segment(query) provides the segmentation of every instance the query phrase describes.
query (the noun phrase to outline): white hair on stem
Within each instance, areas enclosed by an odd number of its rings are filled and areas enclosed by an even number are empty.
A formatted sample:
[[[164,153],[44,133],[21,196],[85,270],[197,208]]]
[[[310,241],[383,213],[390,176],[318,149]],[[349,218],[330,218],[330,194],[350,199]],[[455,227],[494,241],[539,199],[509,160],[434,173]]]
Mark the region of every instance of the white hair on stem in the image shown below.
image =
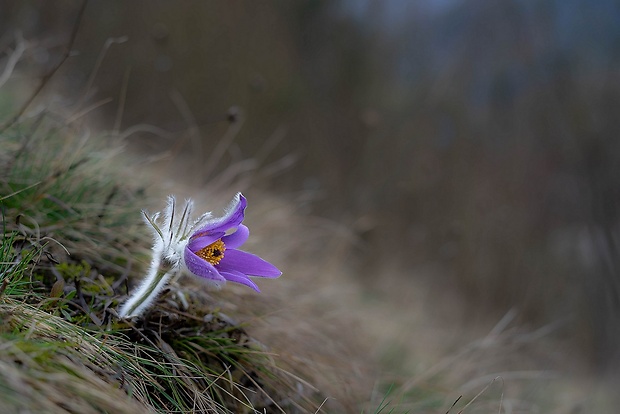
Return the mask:
[[[227,222],[235,212],[235,208],[241,200],[241,193],[237,193],[222,217],[213,218],[209,211],[190,223],[194,205],[192,200],[187,199],[181,213],[177,214],[175,197],[169,196],[163,213],[158,212],[151,216],[147,212],[143,211],[144,218],[153,231],[154,241],[152,249],[152,260],[148,271],[143,281],[139,286],[122,305],[119,311],[120,318],[129,318],[141,316],[147,308],[148,309],[171,278],[183,272],[189,272],[184,259],[184,251],[193,232],[207,225],[213,226]],[[219,288],[225,281],[224,277],[221,281],[203,279],[208,285]],[[157,221],[162,218],[161,226]]]

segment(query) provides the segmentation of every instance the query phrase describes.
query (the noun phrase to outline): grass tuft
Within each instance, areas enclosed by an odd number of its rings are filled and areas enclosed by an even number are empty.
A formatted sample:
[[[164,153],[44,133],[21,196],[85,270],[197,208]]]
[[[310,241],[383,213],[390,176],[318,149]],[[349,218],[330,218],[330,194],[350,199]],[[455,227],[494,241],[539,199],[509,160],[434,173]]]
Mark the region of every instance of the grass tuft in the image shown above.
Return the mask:
[[[112,147],[93,142],[84,131],[44,112],[35,117],[15,124],[0,134],[3,152],[0,156],[0,200],[2,204],[3,238],[0,247],[0,404],[10,412],[28,411],[57,413],[216,412],[220,413],[289,412],[313,412],[320,402],[308,397],[302,380],[278,367],[277,357],[269,352],[267,347],[250,337],[243,326],[210,305],[211,301],[188,283],[173,285],[161,295],[156,306],[141,319],[133,323],[117,319],[115,310],[125,297],[134,280],[141,277],[150,240],[139,217],[140,201],[146,197],[145,188],[122,165],[131,161],[122,158],[118,144]]]

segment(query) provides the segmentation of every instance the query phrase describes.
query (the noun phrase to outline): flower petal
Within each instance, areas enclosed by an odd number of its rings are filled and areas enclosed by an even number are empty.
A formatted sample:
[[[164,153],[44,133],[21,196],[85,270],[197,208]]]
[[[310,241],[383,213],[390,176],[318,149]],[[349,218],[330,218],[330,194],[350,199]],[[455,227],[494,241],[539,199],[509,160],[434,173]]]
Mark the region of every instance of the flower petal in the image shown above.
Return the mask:
[[[193,234],[198,234],[206,232],[212,233],[213,232],[224,232],[229,229],[238,227],[244,219],[244,211],[247,205],[247,200],[241,193],[237,193],[221,218],[212,219],[207,221],[204,225]]]
[[[207,279],[220,281],[225,282],[226,279],[221,275],[215,267],[208,262],[199,257],[190,250],[189,246],[186,246],[184,253],[184,258],[185,264],[191,273],[196,275]]]
[[[223,232],[217,232],[210,234],[204,234],[192,237],[188,243],[188,247],[192,252],[196,252],[201,249],[211,244],[222,237],[226,234]]]
[[[227,249],[223,259],[217,266],[218,271],[227,272],[237,271],[247,275],[275,278],[281,276],[281,271],[268,262],[255,255],[242,251],[234,249]]]
[[[245,275],[243,273],[236,271],[231,271],[229,272],[223,272],[221,273],[226,279],[228,281],[237,283],[242,284],[251,288],[260,293],[260,290],[256,284]]]
[[[249,236],[249,228],[242,224],[241,223],[235,232],[223,237],[222,240],[227,248],[236,248],[241,246],[246,241]]]

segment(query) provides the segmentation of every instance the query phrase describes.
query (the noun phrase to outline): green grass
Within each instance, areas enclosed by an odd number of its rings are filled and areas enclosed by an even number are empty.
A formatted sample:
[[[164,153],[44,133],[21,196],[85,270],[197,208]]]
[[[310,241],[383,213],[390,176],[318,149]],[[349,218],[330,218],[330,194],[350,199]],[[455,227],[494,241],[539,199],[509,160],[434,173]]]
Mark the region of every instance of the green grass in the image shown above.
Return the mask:
[[[299,392],[299,379],[277,367],[277,358],[246,333],[245,329],[229,317],[205,305],[208,301],[194,298],[191,287],[173,287],[162,295],[155,308],[134,324],[117,319],[115,310],[124,298],[133,280],[141,276],[150,241],[140,217],[141,202],[146,196],[145,187],[124,166],[132,162],[120,155],[119,143],[111,144],[88,138],[88,133],[44,112],[36,117],[19,123],[0,134],[0,197],[3,225],[3,237],[0,247],[0,404],[7,413],[25,410],[54,413],[219,412],[313,412],[320,403]],[[178,297],[185,297],[191,308],[184,309]]]

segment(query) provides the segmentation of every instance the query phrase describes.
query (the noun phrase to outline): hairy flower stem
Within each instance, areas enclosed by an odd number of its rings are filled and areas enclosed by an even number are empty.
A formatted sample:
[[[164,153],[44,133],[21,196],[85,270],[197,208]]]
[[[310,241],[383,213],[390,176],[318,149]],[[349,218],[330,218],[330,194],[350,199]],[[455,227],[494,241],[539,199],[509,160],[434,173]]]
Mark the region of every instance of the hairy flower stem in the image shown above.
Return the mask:
[[[174,264],[165,258],[161,258],[159,265],[154,264],[140,286],[124,304],[120,310],[119,315],[122,318],[128,318],[138,316],[146,310],[166,285],[175,272],[175,268]]]

